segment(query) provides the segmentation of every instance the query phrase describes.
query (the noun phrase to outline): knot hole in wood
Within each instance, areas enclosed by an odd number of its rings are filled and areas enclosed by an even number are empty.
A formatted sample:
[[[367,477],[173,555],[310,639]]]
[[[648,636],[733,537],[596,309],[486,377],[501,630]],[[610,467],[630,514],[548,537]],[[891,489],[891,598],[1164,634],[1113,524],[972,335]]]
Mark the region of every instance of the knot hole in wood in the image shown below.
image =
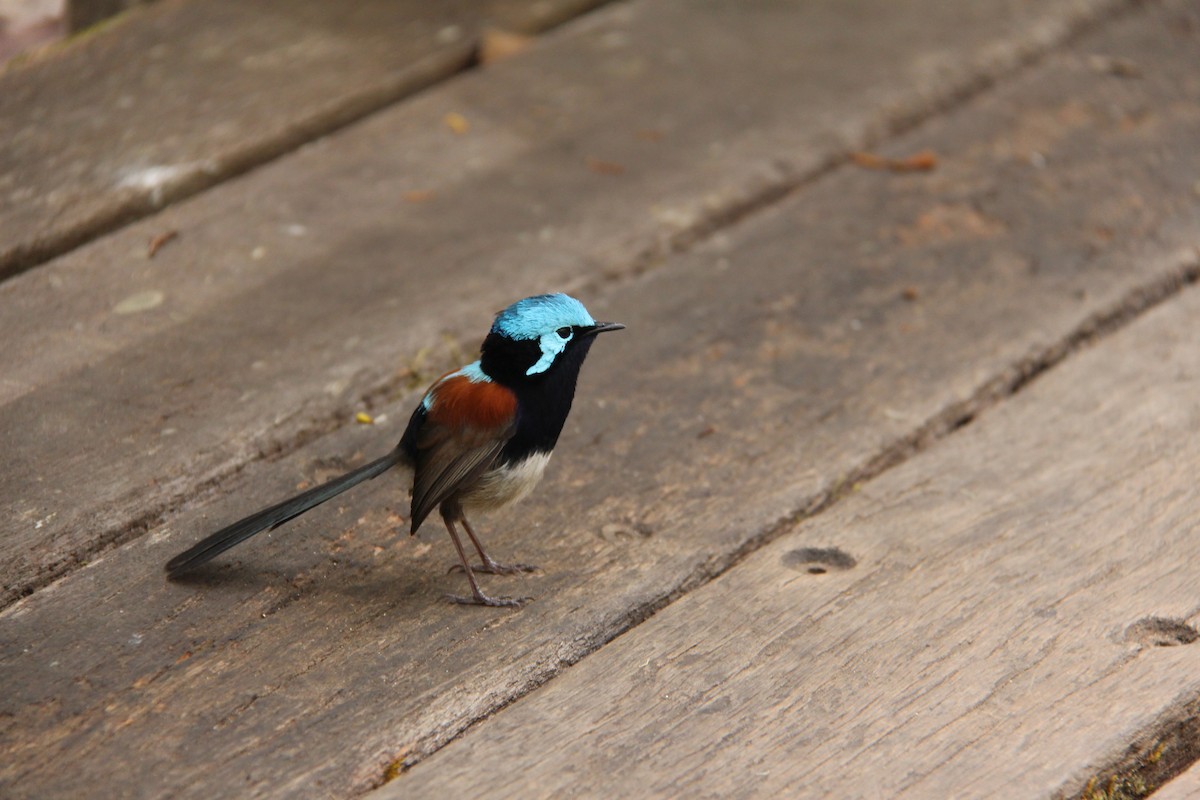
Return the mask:
[[[830,571],[842,571],[850,569],[856,566],[857,562],[855,558],[838,548],[813,548],[805,547],[789,551],[782,556],[781,561],[783,566],[793,570],[806,572],[815,575],[825,574]]]
[[[1124,634],[1125,641],[1151,646],[1173,646],[1191,644],[1200,639],[1200,632],[1182,620],[1162,617],[1145,617],[1129,625]]]

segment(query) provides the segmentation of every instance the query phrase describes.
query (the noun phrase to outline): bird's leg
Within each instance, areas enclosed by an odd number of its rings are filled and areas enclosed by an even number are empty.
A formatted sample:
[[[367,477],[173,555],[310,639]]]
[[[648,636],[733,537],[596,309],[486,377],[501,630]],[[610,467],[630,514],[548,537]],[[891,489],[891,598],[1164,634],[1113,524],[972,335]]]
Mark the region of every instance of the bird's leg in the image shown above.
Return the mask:
[[[526,601],[533,598],[515,598],[505,597],[493,598],[483,593],[476,582],[471,566],[451,518],[447,516],[443,518],[459,556],[462,566],[472,590],[472,596],[468,597],[453,595],[446,596],[453,602],[464,604],[474,604],[501,607],[519,607]]]
[[[537,566],[526,564],[503,564],[492,559],[484,550],[465,515],[459,516],[459,518],[481,558],[481,565],[473,567],[475,571],[493,574],[509,575],[537,571]]]

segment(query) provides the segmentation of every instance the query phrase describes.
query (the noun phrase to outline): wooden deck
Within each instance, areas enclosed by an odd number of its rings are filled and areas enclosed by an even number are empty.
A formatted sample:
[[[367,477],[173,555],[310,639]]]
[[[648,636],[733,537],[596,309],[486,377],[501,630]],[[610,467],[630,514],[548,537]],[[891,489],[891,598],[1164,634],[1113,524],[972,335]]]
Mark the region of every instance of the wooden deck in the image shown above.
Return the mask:
[[[1200,12],[1186,0],[938,3],[930,0],[747,4],[740,0],[446,4],[435,19],[380,1],[343,20],[311,2],[284,6],[165,0],[0,75],[0,285],[0,520],[0,687],[0,796],[402,797],[491,796],[1090,797],[1193,796],[1200,730],[1200,491]],[[161,563],[215,526],[388,450],[427,380],[470,357],[493,312],[515,296],[562,288],[629,329],[595,348],[553,467],[537,496],[480,524],[495,552],[541,565],[534,576],[490,579],[489,587],[537,597],[521,611],[460,608],[441,599],[461,584],[444,532],[404,535],[405,482],[387,476],[229,554],[186,583],[166,583]],[[128,103],[165,115],[107,117],[119,86],[57,93],[70,69],[125,70],[137,48],[181,53],[143,66]],[[479,66],[471,53],[494,28],[540,34],[516,55]],[[863,149],[897,161],[925,152],[925,170],[870,169],[848,155]]]

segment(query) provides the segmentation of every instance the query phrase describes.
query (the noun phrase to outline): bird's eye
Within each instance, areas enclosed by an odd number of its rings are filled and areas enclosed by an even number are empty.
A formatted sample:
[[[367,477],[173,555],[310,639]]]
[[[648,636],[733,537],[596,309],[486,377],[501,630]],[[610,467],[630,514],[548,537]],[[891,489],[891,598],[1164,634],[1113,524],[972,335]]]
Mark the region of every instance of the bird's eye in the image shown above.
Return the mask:
[[[570,326],[557,329],[556,333],[560,338],[565,340],[570,338],[572,334],[572,330]]]

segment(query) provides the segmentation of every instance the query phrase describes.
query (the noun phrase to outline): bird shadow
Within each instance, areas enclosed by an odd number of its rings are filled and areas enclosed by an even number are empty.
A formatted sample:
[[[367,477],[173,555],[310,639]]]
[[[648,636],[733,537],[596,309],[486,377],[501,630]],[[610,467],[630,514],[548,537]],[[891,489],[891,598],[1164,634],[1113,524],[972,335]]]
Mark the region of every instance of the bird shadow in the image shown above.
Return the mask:
[[[204,565],[188,573],[168,579],[172,584],[215,593],[231,593],[274,589],[298,593],[315,598],[325,595],[336,595],[347,600],[378,602],[382,600],[390,605],[421,607],[438,600],[446,587],[439,585],[443,570],[435,569],[431,575],[422,564],[386,563],[361,564],[328,558],[309,566],[288,570],[267,567],[249,562]]]

